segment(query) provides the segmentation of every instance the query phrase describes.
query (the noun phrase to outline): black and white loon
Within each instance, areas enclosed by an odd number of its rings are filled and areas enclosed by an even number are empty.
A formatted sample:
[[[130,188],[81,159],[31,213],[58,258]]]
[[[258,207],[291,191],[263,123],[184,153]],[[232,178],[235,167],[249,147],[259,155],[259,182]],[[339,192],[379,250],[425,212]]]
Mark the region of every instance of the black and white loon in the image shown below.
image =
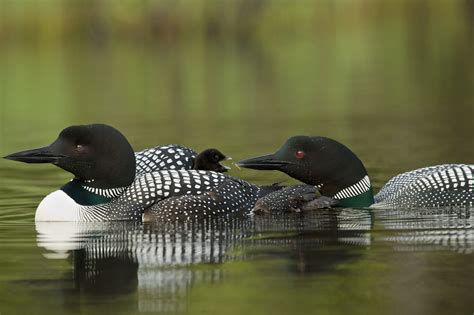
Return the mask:
[[[46,196],[38,206],[35,217],[35,221],[100,221],[123,220],[141,220],[146,209],[146,218],[161,220],[189,219],[237,213],[248,213],[257,199],[278,188],[271,186],[257,186],[215,171],[197,170],[175,170],[171,169],[154,171],[150,168],[141,173],[136,171],[136,155],[126,138],[117,130],[111,126],[100,124],[70,126],[61,132],[56,140],[50,146],[14,153],[4,158],[29,163],[51,163],[73,174],[75,178],[56,191]],[[174,154],[167,147],[167,153]],[[208,151],[204,156],[210,156]]]
[[[374,196],[372,186],[367,172],[362,162],[349,148],[334,140],[322,137],[296,136],[289,139],[276,153],[240,161],[237,165],[248,168],[262,170],[279,170],[307,184],[316,186],[323,196],[331,197],[338,200],[337,206],[348,207],[399,208],[435,208],[458,207],[474,207],[474,165],[462,164],[445,164],[418,169],[395,176]]]

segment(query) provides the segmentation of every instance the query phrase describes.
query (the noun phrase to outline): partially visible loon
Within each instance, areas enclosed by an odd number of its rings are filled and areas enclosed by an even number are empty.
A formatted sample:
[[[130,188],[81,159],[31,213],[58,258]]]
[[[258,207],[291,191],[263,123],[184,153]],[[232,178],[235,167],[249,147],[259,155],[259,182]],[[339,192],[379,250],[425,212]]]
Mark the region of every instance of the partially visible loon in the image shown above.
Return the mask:
[[[153,218],[171,220],[182,218],[188,219],[249,212],[257,199],[280,188],[271,186],[257,186],[218,172],[201,170],[163,170],[143,173],[136,176],[136,156],[127,139],[117,130],[111,126],[100,124],[72,126],[63,130],[51,145],[36,149],[24,151],[8,155],[6,159],[30,163],[51,163],[73,174],[75,178],[56,191],[46,196],[38,206],[35,217],[35,221],[100,221],[123,220],[141,220],[145,210],[148,210],[148,219]],[[209,151],[203,155],[209,156]]]
[[[418,169],[395,176],[374,196],[372,186],[367,172],[362,162],[351,150],[342,144],[329,138],[322,137],[296,136],[289,139],[276,153],[240,161],[237,165],[248,168],[262,170],[279,170],[307,184],[316,186],[323,196],[331,197],[338,200],[337,206],[348,207],[364,207],[402,209],[425,208],[474,207],[474,165],[462,164],[445,164]]]
[[[258,200],[252,210],[253,214],[263,214],[291,212],[298,212],[307,211],[325,208],[328,208],[337,204],[337,200],[329,197],[319,196],[317,194],[318,192],[315,186],[309,185],[292,185],[268,194]]]

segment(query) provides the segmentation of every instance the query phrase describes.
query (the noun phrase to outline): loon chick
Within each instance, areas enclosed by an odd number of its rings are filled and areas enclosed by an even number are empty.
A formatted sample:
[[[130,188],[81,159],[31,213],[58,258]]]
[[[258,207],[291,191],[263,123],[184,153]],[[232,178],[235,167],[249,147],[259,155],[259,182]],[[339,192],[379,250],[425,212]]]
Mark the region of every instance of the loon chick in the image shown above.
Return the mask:
[[[145,209],[158,206],[163,201],[170,198],[186,195],[193,195],[189,200],[200,199],[199,195],[209,191],[219,194],[226,194],[218,189],[223,184],[243,181],[213,171],[193,170],[165,170],[146,173],[136,176],[136,164],[135,153],[126,138],[117,130],[111,126],[100,124],[70,126],[63,130],[52,144],[41,148],[14,153],[4,158],[27,163],[51,163],[73,174],[75,178],[56,191],[46,196],[38,206],[35,217],[35,221],[100,221],[123,220],[141,220]],[[247,190],[238,193],[238,197],[244,197],[238,204],[251,208],[250,204],[260,197],[268,189],[245,182]],[[216,209],[224,209],[231,213],[236,210],[221,203],[216,203],[206,207],[208,215],[223,214]],[[189,213],[189,209],[176,204],[171,211]],[[195,204],[191,202],[185,205],[190,207]]]
[[[321,194],[339,200],[338,206],[349,207],[401,208],[434,208],[457,207],[472,207],[474,203],[474,165],[458,164],[448,164],[422,168],[395,176],[374,197],[371,184],[366,170],[363,164],[351,150],[337,141],[323,137],[296,136],[289,139],[276,153],[240,161],[237,165],[248,168],[264,170],[279,170],[298,180],[310,185],[314,185],[320,190]]]
[[[219,172],[226,172],[229,168],[218,163],[230,159],[216,149],[213,148],[207,149],[198,154],[194,150],[181,145],[171,144],[148,149],[135,153],[136,163],[136,172],[137,176],[147,173],[164,170],[189,170],[193,169],[200,170],[207,170]]]
[[[200,170],[206,170],[220,172],[226,172],[231,168],[221,165],[219,162],[226,160],[230,160],[232,158],[226,156],[218,150],[213,148],[204,150],[200,153],[194,158],[193,169]]]
[[[266,195],[258,200],[252,210],[253,213],[257,214],[291,212],[297,212],[327,208],[337,204],[337,200],[329,197],[318,196],[316,187],[311,185],[292,185]]]

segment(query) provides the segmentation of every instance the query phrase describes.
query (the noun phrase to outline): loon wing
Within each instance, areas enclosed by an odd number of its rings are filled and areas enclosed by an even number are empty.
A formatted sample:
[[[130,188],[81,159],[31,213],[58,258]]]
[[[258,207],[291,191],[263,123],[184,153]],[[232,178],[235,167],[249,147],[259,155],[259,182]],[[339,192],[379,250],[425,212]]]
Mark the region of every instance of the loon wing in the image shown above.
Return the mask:
[[[133,184],[127,188],[119,197],[113,199],[109,202],[97,205],[87,206],[80,206],[74,214],[78,216],[77,221],[96,221],[135,220],[140,219],[146,208],[150,214],[155,214],[161,220],[185,218],[192,216],[203,217],[248,212],[253,206],[257,199],[270,192],[282,188],[278,186],[257,186],[242,180],[211,171],[197,170],[165,170],[150,173],[146,173],[136,178]]]
[[[137,176],[147,173],[163,170],[173,169],[178,170],[188,170],[192,169],[194,159],[197,154],[195,151],[187,147],[180,145],[172,144],[170,145],[160,146],[143,150],[135,153],[136,161],[136,172]]]
[[[166,170],[143,174],[135,179],[131,186],[127,187],[123,193],[118,197],[114,198],[110,201],[102,204],[87,206],[83,206],[77,205],[77,209],[74,209],[74,215],[77,221],[86,221],[84,222],[99,221],[136,220],[140,220],[145,209],[156,203],[169,198],[186,195],[199,195],[216,187],[230,177],[213,171],[193,170]]]
[[[474,165],[458,164],[445,164],[441,165],[423,168],[404,173],[394,177],[386,184],[374,198],[376,203],[371,207],[378,208],[433,208],[474,206]]]
[[[227,177],[220,185],[201,194],[193,195],[176,196],[165,199],[154,204],[145,211],[145,221],[160,221],[164,222],[185,221],[219,216],[232,215],[241,215],[248,214],[261,194],[262,188],[256,185],[253,185],[237,178]]]

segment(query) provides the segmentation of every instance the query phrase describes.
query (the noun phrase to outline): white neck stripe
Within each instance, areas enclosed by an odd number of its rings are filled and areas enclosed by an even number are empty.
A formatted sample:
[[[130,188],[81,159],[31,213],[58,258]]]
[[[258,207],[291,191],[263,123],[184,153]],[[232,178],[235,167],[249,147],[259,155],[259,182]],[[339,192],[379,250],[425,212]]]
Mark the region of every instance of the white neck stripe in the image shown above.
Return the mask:
[[[366,175],[366,176],[356,183],[351,186],[345,188],[335,194],[334,198],[337,199],[344,199],[353,197],[366,192],[370,189],[371,185],[368,175]]]
[[[98,195],[107,197],[108,198],[114,198],[120,196],[124,192],[127,187],[114,188],[104,189],[91,187],[83,185],[82,187],[90,192],[94,193]]]

